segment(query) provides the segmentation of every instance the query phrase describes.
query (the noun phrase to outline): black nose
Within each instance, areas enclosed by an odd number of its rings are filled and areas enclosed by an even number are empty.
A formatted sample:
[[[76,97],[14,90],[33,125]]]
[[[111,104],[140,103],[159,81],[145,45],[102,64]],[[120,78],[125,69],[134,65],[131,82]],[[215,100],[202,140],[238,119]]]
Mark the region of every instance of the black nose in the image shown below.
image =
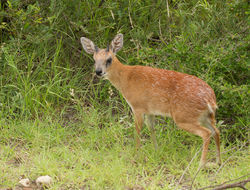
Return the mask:
[[[96,72],[96,73],[99,77],[100,75],[101,77],[102,71],[101,69],[97,69]]]

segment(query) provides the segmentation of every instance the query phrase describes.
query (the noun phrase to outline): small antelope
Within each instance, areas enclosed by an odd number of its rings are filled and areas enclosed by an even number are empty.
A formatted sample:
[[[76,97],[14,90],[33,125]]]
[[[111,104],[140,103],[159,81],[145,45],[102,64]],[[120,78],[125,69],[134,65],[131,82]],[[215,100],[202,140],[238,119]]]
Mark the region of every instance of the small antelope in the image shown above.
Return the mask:
[[[87,53],[92,54],[95,61],[95,73],[99,76],[109,80],[122,94],[131,108],[134,115],[137,134],[136,139],[137,149],[140,145],[140,133],[144,120],[144,115],[148,116],[149,122],[148,122],[151,135],[155,148],[157,148],[157,144],[154,127],[153,125],[154,115],[159,115],[172,117],[178,127],[199,136],[203,139],[203,148],[200,163],[200,167],[204,166],[206,162],[206,157],[211,136],[215,137],[217,152],[217,163],[221,164],[220,153],[220,142],[219,131],[215,125],[216,98],[213,89],[204,81],[194,76],[174,71],[154,68],[146,66],[134,66],[124,65],[117,59],[116,54],[123,46],[123,34],[117,34],[110,44],[106,49],[100,49],[90,40],[84,37],[81,38],[81,43],[84,49]]]

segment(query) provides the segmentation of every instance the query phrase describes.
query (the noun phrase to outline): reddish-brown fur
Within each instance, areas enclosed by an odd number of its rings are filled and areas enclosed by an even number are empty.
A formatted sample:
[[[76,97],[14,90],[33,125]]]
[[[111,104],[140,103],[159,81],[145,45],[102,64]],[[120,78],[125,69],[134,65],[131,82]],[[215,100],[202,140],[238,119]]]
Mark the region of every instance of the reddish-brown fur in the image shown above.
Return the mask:
[[[96,69],[101,69],[103,73],[103,77],[109,80],[122,94],[130,106],[134,114],[137,134],[137,147],[140,147],[140,133],[144,119],[144,115],[159,115],[172,117],[177,126],[189,132],[199,136],[203,139],[203,150],[200,165],[203,166],[206,162],[206,156],[211,135],[214,135],[217,149],[217,162],[220,163],[220,145],[219,130],[216,128],[215,124],[216,98],[213,90],[206,82],[194,76],[174,71],[166,70],[143,66],[132,66],[124,65],[116,58],[114,50],[108,50],[102,49],[97,51],[93,51],[96,64]],[[150,128],[152,132],[152,138],[157,149],[157,145],[152,121],[151,120]],[[112,42],[113,47],[115,50],[117,44],[122,43],[119,38],[116,37]],[[109,67],[105,68],[105,62],[108,58],[112,58],[112,63]],[[85,49],[87,51],[88,45],[92,47],[91,43],[82,42]],[[119,51],[120,46],[118,46]]]

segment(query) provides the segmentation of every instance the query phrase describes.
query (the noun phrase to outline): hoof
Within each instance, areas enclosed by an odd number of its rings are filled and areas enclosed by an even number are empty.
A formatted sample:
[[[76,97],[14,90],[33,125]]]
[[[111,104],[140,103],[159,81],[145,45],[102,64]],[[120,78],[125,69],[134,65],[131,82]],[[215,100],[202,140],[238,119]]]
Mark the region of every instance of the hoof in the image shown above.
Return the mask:
[[[198,170],[207,169],[214,169],[218,167],[220,165],[218,163],[210,162],[206,162],[208,163],[203,164],[205,163],[199,165],[199,166]]]
[[[217,168],[219,165],[216,163],[212,162],[208,162],[207,164],[206,162],[205,168],[212,169]]]

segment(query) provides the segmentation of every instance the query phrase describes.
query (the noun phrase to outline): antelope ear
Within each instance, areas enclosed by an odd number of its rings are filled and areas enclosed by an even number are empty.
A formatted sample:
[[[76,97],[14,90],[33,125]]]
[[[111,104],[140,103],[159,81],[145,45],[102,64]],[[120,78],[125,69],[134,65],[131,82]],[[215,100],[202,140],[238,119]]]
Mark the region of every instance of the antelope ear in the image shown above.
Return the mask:
[[[112,39],[111,45],[110,47],[113,53],[117,53],[123,46],[123,34],[117,34],[113,40]]]
[[[80,38],[81,42],[81,43],[85,51],[89,54],[94,54],[94,52],[98,49],[94,44],[92,41],[87,38],[83,37]]]

